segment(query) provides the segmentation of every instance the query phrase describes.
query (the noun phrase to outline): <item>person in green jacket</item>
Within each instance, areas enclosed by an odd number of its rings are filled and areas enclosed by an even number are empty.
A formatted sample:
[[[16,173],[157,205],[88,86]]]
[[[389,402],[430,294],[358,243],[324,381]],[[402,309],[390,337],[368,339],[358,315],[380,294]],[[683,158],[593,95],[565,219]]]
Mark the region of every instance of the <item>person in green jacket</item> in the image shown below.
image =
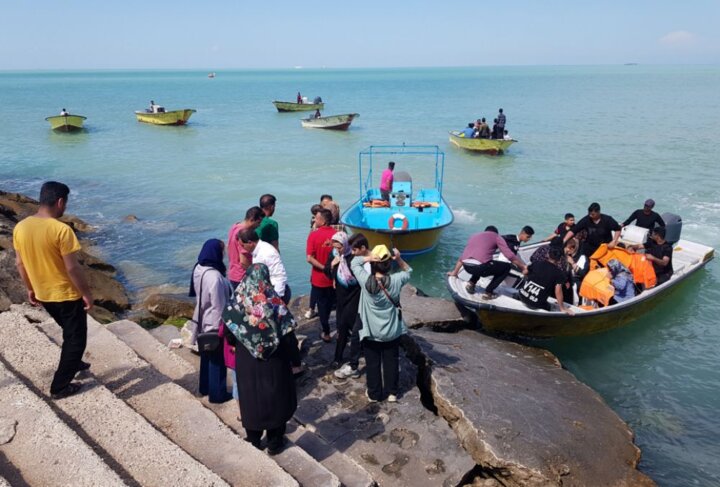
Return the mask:
[[[382,399],[386,393],[388,402],[396,402],[399,388],[399,357],[400,337],[408,332],[402,317],[400,301],[401,288],[410,280],[412,270],[408,264],[403,261],[398,250],[393,248],[393,255],[384,244],[374,247],[369,256],[354,258],[351,265],[352,271],[360,285],[361,289],[359,312],[363,325],[360,336],[366,361],[367,390],[366,394],[371,403]],[[401,271],[390,275],[393,259],[399,266]],[[371,268],[369,274],[364,267],[365,262],[370,262]]]

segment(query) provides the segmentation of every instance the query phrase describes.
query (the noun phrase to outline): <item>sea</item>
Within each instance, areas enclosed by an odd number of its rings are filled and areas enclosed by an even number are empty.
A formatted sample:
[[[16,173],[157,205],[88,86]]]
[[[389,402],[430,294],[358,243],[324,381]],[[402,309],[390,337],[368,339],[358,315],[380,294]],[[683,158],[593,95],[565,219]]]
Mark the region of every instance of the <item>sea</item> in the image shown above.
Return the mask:
[[[309,291],[310,270],[304,255],[312,207],[327,192],[346,210],[359,196],[358,152],[372,145],[437,145],[444,154],[444,196],[456,215],[434,252],[412,259],[413,284],[428,294],[448,297],[443,278],[460,254],[468,237],[492,223],[503,233],[516,233],[524,224],[534,226],[536,240],[549,235],[568,211],[583,217],[590,202],[600,202],[602,211],[622,221],[648,198],[656,199],[656,210],[682,216],[684,238],[720,248],[720,66],[607,65],[386,69],[314,69],[218,71],[212,80],[206,71],[104,71],[0,72],[0,189],[37,196],[42,181],[59,180],[72,187],[68,210],[98,227],[94,236],[102,256],[118,268],[121,280],[135,293],[162,290],[184,292],[201,245],[208,237],[226,239],[228,230],[263,193],[276,194],[281,251],[295,296]],[[720,265],[716,259],[650,312],[628,326],[593,336],[532,342],[555,353],[566,368],[599,393],[611,408],[634,429],[642,455],[640,468],[662,486],[720,486]],[[494,157],[464,152],[448,143],[448,130],[460,130],[479,117],[492,121],[501,106],[507,115],[507,129],[517,141],[504,156]],[[299,113],[277,113],[272,100],[294,101],[298,90],[310,100],[320,95],[326,103],[324,114],[360,113],[348,132],[302,129]],[[187,127],[163,127],[137,123],[133,111],[146,108],[151,100],[170,109],[196,108]],[[433,183],[435,158],[396,156],[397,170],[409,171],[417,185]],[[87,117],[85,130],[75,134],[53,133],[44,119],[64,109]],[[378,170],[386,160],[376,159]]]

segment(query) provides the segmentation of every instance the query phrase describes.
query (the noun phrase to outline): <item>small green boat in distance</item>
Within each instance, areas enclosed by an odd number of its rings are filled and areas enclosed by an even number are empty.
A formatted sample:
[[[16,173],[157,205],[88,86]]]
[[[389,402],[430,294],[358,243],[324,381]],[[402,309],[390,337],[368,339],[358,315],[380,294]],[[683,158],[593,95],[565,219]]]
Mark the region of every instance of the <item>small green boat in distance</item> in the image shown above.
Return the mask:
[[[81,115],[68,114],[51,116],[44,119],[50,123],[52,130],[60,132],[70,132],[80,130],[83,128],[83,123],[87,117]]]
[[[314,103],[302,103],[279,101],[273,101],[274,106],[277,108],[278,112],[288,112],[307,111],[324,110],[324,102]]]
[[[517,140],[511,139],[496,139],[474,138],[468,138],[464,137],[463,133],[458,131],[451,131],[450,134],[449,141],[457,147],[470,151],[494,155],[502,154]]]

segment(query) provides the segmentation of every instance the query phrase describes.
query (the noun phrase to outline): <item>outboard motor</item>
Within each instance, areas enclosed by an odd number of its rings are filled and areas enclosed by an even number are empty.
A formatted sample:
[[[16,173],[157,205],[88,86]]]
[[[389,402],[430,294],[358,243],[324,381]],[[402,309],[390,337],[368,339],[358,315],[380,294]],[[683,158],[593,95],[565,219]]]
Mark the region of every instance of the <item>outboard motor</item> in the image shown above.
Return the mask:
[[[661,216],[664,221],[666,225],[666,233],[665,240],[672,245],[678,242],[680,239],[682,227],[682,220],[680,216],[675,214],[669,213],[665,213]]]

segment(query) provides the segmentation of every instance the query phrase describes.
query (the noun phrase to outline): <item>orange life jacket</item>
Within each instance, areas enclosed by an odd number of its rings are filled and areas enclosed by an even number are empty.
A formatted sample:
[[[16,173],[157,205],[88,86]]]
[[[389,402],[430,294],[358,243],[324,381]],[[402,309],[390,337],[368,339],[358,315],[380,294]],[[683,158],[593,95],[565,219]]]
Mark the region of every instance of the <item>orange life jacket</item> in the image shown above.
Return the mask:
[[[629,268],[633,275],[635,284],[643,284],[646,290],[655,286],[657,282],[656,275],[652,263],[648,260],[644,254],[633,254]]]
[[[611,283],[610,272],[608,268],[597,268],[597,269],[589,271],[583,280],[580,288],[579,295],[587,299],[597,301],[606,307],[615,294],[615,289]]]

